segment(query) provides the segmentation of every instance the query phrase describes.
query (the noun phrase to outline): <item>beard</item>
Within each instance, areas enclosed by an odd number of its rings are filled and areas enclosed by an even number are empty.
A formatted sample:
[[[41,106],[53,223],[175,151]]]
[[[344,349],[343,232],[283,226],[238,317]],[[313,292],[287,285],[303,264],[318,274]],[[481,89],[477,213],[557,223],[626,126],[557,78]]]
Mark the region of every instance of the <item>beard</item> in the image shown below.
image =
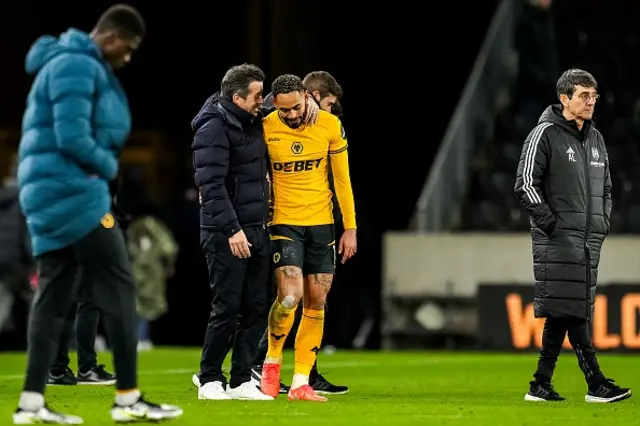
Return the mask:
[[[301,126],[303,121],[302,118],[303,117],[299,117],[295,119],[284,119],[285,123],[290,127],[295,129]]]

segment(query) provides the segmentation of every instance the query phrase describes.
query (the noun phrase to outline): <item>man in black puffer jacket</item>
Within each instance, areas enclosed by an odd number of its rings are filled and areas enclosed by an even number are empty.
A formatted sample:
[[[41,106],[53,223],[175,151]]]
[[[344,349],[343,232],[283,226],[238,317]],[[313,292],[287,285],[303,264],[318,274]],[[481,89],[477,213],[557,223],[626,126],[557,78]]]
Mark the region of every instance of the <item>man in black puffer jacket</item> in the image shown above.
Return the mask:
[[[211,292],[213,296],[211,313],[205,339],[199,372],[193,375],[192,381],[199,389],[199,399],[270,399],[251,383],[251,364],[256,359],[257,347],[266,323],[270,305],[271,244],[266,227],[269,214],[268,158],[263,133],[262,120],[266,112],[263,107],[263,72],[254,65],[244,64],[230,68],[222,80],[221,91],[209,97],[191,124],[195,134],[192,145],[196,184],[199,188],[201,209],[201,244],[209,266]],[[222,373],[222,363],[231,346],[233,352],[229,388],[225,391],[226,381]],[[306,124],[316,123],[318,107],[305,109],[303,120]],[[309,99],[306,106],[314,102]]]
[[[220,93],[210,97],[191,123],[195,133],[192,145],[196,184],[199,188],[201,201],[201,244],[208,264],[212,297],[212,307],[201,358],[199,399],[233,399],[272,400],[251,384],[251,363],[255,357],[257,345],[263,331],[269,306],[270,243],[266,227],[268,208],[267,156],[259,107],[262,103],[264,72],[254,65],[245,64],[229,68],[222,81]],[[229,389],[222,371],[222,364],[227,353],[228,343],[235,333]]]
[[[515,192],[529,214],[532,230],[534,274],[535,280],[534,311],[536,318],[546,318],[538,367],[524,400],[531,401],[563,401],[550,383],[562,345],[567,332],[588,385],[587,402],[614,402],[628,398],[631,394],[630,389],[621,388],[605,377],[600,369],[591,340],[591,324],[601,246],[610,228],[611,208],[611,183],[608,157],[603,137],[591,121],[598,96],[596,79],[584,70],[571,69],[563,73],[557,83],[557,92],[561,105],[552,105],[546,109],[524,143],[517,173]]]

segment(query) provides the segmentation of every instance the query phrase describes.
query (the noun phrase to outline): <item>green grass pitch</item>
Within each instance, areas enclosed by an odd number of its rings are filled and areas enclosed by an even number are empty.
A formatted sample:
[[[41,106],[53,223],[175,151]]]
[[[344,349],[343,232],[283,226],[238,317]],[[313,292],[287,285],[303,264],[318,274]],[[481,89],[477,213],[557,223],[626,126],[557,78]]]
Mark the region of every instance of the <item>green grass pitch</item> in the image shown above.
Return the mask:
[[[572,352],[563,352],[558,365],[555,380],[556,389],[569,400],[561,403],[525,403],[523,399],[537,359],[536,354],[486,354],[427,352],[339,352],[333,355],[320,354],[320,370],[333,382],[350,385],[350,394],[329,397],[329,403],[290,402],[281,394],[276,401],[262,402],[228,401],[199,401],[190,376],[198,368],[199,350],[163,348],[141,354],[139,359],[140,387],[151,400],[180,405],[186,411],[182,418],[170,424],[194,426],[206,425],[243,426],[289,424],[333,426],[342,425],[453,425],[457,426],[522,425],[557,425],[561,422],[574,421],[582,426],[612,424],[629,425],[640,424],[640,407],[635,396],[628,400],[614,404],[588,404],[584,402],[585,384]],[[82,416],[88,425],[111,425],[108,413],[113,397],[113,389],[106,387],[77,386],[73,387],[48,387],[47,398],[52,408]],[[24,354],[5,354],[0,354],[0,425],[10,424],[22,383],[25,360]],[[623,386],[640,389],[639,356],[602,354],[599,359],[604,372]],[[283,380],[288,383],[292,373],[292,353],[287,352],[283,369]],[[100,354],[101,361],[111,366],[110,355]],[[75,359],[71,364],[75,371]]]

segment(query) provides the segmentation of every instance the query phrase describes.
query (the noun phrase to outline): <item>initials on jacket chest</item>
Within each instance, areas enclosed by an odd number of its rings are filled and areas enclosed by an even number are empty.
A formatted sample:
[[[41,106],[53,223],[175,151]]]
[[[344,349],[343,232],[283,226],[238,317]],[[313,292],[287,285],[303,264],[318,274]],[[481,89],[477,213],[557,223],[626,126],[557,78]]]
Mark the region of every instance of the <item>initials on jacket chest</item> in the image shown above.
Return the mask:
[[[560,137],[553,138],[551,144],[551,163],[549,169],[549,184],[551,193],[575,196],[602,196],[604,187],[606,169],[605,164],[606,149],[604,143],[596,131],[591,130],[583,142],[564,130],[560,129]]]

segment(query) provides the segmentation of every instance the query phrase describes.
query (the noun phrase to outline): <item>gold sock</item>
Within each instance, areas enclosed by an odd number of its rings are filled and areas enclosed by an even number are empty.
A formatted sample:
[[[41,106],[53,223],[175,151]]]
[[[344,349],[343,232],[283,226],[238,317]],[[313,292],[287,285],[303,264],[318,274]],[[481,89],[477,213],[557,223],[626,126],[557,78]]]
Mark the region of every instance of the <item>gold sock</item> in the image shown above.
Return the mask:
[[[276,362],[273,360],[281,360],[284,345],[287,337],[293,325],[295,317],[295,312],[297,305],[291,308],[284,308],[277,298],[270,310],[268,324],[268,349],[266,357],[267,361],[272,362]]]
[[[302,316],[296,337],[295,346],[295,357],[294,376],[299,374],[308,377],[315,362],[322,340],[324,324],[324,310],[319,310],[303,309]]]

